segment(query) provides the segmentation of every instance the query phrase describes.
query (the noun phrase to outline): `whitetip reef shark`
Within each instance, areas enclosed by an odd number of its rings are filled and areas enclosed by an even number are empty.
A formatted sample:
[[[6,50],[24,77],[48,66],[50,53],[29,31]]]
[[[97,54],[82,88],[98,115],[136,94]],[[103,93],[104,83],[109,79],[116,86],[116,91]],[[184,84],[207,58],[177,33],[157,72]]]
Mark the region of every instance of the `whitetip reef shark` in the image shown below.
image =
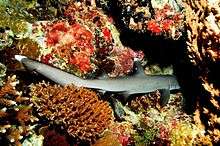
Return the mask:
[[[135,74],[133,75],[123,77],[113,78],[86,79],[83,79],[72,74],[66,72],[54,67],[33,60],[21,55],[15,55],[15,59],[21,62],[28,70],[37,72],[38,73],[61,85],[73,84],[74,85],[80,87],[84,87],[89,88],[96,89],[100,91],[104,91],[112,93],[117,93],[121,94],[126,97],[136,94],[142,94],[152,92],[158,90],[160,91],[161,95],[162,104],[166,104],[168,102],[170,95],[170,90],[180,89],[180,87],[177,81],[175,76],[171,75],[147,75],[145,74],[141,65],[137,63],[137,70]]]

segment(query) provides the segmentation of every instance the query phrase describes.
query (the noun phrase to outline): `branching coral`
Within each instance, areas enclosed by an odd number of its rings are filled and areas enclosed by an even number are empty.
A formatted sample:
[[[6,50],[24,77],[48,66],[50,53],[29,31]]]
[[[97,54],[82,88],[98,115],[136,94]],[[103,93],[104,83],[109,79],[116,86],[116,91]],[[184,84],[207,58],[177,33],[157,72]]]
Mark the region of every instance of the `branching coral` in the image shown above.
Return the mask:
[[[188,42],[187,48],[190,59],[195,69],[198,73],[198,79],[200,82],[203,89],[200,96],[199,107],[201,113],[201,117],[205,118],[209,121],[203,121],[206,126],[209,130],[208,131],[213,142],[219,142],[220,140],[219,117],[219,110],[220,112],[219,105],[220,105],[219,100],[220,90],[219,79],[219,73],[216,73],[216,68],[219,68],[220,58],[219,59],[220,53],[220,40],[219,42],[220,31],[219,27],[220,25],[220,21],[219,17],[220,11],[220,5],[219,1],[213,0],[190,1],[186,0],[186,22],[188,37]],[[205,105],[203,101],[206,101]]]
[[[8,139],[9,142],[13,143],[18,146],[21,145],[20,141],[24,136],[28,136],[32,131],[31,127],[31,123],[37,120],[32,114],[32,106],[30,102],[29,98],[23,97],[22,96],[21,92],[18,92],[15,88],[15,87],[18,82],[16,79],[16,76],[11,76],[13,77],[8,77],[8,79],[6,83],[1,87],[0,92],[0,137]]]
[[[35,85],[31,88],[31,96],[33,96],[33,101],[38,110],[40,116],[44,116],[50,120],[55,122],[59,124],[64,124],[69,134],[74,137],[78,138],[82,140],[92,141],[108,127],[113,119],[112,115],[112,111],[107,102],[99,100],[97,94],[90,90],[82,88],[77,88],[73,86],[68,86],[62,87],[55,85],[54,86],[44,83],[39,84]]]

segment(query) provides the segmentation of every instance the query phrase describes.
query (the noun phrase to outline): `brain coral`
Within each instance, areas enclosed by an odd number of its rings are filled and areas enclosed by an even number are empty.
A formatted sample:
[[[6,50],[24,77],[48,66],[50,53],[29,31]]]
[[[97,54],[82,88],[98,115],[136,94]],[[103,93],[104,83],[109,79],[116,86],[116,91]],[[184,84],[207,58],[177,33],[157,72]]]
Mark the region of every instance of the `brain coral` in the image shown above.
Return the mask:
[[[70,135],[79,139],[89,141],[91,142],[109,126],[113,118],[112,110],[107,102],[98,99],[98,97],[96,93],[90,90],[82,88],[77,88],[71,85],[63,87],[56,85],[53,86],[45,83],[40,83],[35,85],[31,89],[31,96],[33,96],[33,100],[37,108],[38,112],[40,116],[44,116],[48,119],[54,121],[58,124],[63,124],[67,130]]]

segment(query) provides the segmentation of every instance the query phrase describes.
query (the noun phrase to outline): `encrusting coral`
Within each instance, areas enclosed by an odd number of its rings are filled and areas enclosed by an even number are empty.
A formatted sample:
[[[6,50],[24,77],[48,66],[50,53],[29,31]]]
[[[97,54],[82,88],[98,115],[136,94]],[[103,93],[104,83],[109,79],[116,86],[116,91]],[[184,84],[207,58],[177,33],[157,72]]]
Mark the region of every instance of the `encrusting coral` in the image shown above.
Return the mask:
[[[21,145],[21,141],[20,141],[23,137],[27,136],[33,132],[31,127],[31,123],[37,120],[39,120],[32,115],[32,106],[30,102],[29,98],[23,97],[21,92],[18,92],[15,87],[18,82],[15,75],[11,77],[8,77],[8,79],[1,88],[0,91],[0,137],[1,139],[5,139],[10,143],[17,145],[15,146],[19,146]]]
[[[99,99],[96,93],[90,90],[82,88],[78,88],[71,85],[63,87],[56,85],[52,85],[44,83],[39,83],[31,87],[31,96],[33,97],[33,101],[35,105],[40,116],[44,116],[48,119],[55,122],[56,124],[60,124],[64,125],[68,133],[72,136],[81,140],[89,141],[91,142],[96,139],[96,137],[104,131],[111,123],[113,119],[112,109],[110,107],[107,102],[100,100]]]
[[[200,112],[199,116],[203,118],[202,122],[203,123],[199,122],[200,118],[197,118],[197,123],[204,124],[208,132],[207,133],[215,144],[220,141],[220,128],[219,130],[220,122],[220,107],[219,98],[220,96],[219,73],[216,69],[220,67],[219,65],[220,61],[220,48],[219,50],[220,42],[219,38],[220,34],[220,28],[219,30],[220,22],[220,17],[219,19],[220,11],[220,5],[219,1],[215,0],[207,0],[195,1],[185,0],[186,18],[186,23],[188,38],[187,45],[188,55],[191,62],[194,67],[195,71],[198,75],[196,77],[199,81],[202,88],[200,96],[198,95],[200,99],[198,102],[198,111]]]

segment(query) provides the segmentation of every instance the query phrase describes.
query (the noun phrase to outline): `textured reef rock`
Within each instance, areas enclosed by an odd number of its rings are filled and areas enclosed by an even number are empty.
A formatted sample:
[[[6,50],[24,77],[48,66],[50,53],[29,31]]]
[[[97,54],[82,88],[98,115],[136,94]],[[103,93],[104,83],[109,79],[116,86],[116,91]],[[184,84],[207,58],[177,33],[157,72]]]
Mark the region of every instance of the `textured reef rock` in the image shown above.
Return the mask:
[[[16,79],[16,76],[11,76],[13,77],[8,77],[8,79],[0,89],[0,138],[1,138],[0,144],[2,145],[6,145],[10,143],[14,145],[19,146],[21,145],[21,140],[22,138],[27,136],[33,132],[32,127],[32,123],[38,120],[38,119],[33,116],[32,113],[32,105],[29,99],[30,98],[23,97],[21,92],[18,92],[15,87],[18,82]],[[1,143],[2,140],[3,143]]]
[[[199,80],[201,87],[200,93],[198,101],[198,107],[197,111],[198,117],[196,120],[199,124],[205,124],[200,127],[206,127],[209,138],[215,143],[220,142],[220,128],[219,130],[220,122],[220,102],[219,98],[220,96],[219,71],[217,70],[220,66],[220,49],[219,51],[220,42],[219,38],[220,34],[220,21],[219,17],[220,11],[220,5],[219,1],[215,0],[189,1],[186,0],[186,23],[188,36],[187,47],[189,57],[191,62],[194,67],[194,71],[197,73],[196,78]],[[202,122],[199,121],[201,117]]]
[[[91,142],[96,139],[98,135],[102,133],[105,129],[109,127],[113,119],[113,114],[111,109],[107,102],[99,100],[97,94],[90,90],[82,88],[78,88],[71,86],[62,87],[55,85],[53,86],[45,83],[41,83],[36,85],[31,88],[31,94],[39,115],[44,116],[48,119],[55,122],[57,124],[63,124],[70,135],[81,140],[85,140]]]

